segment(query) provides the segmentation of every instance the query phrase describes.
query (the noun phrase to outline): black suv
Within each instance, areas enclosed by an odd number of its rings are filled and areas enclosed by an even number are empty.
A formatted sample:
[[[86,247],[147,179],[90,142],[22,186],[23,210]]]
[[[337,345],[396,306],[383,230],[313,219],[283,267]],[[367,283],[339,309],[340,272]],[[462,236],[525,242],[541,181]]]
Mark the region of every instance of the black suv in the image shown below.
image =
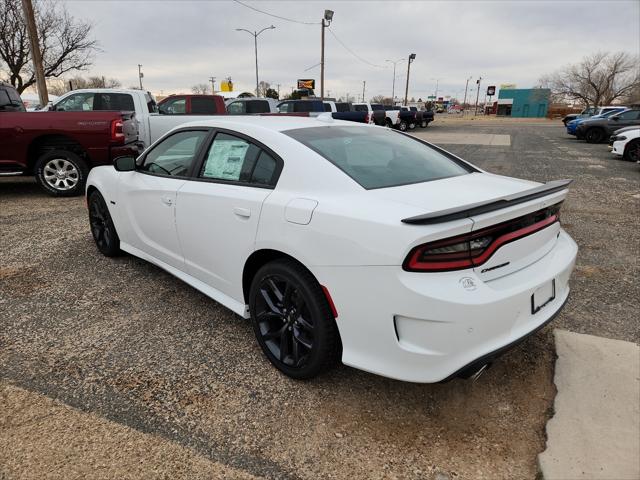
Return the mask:
[[[11,85],[0,82],[0,112],[6,111],[15,112],[22,112],[26,111],[23,103],[20,97],[15,88]]]

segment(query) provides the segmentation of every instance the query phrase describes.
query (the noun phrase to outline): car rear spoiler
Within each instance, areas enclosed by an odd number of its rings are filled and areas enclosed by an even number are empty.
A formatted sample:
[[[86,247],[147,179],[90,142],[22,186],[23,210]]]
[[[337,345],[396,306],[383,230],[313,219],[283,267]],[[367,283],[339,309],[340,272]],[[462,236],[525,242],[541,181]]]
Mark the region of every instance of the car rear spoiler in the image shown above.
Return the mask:
[[[441,223],[457,219],[467,218],[476,215],[498,210],[522,203],[560,191],[565,190],[573,180],[569,179],[552,181],[534,188],[495,199],[463,206],[402,219],[402,223],[424,225]]]

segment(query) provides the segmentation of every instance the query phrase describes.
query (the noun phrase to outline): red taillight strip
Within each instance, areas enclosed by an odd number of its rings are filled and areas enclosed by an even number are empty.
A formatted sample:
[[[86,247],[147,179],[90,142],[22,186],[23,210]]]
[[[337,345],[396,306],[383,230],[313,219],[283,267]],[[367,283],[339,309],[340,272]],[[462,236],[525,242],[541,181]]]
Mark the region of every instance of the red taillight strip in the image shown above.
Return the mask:
[[[431,249],[472,240],[499,228],[499,226],[495,226],[458,236],[415,247],[409,255],[403,266],[404,270],[415,271],[434,271],[432,272],[458,270],[475,267],[483,264],[501,247],[511,242],[537,232],[559,221],[559,215],[556,213],[538,222],[522,228],[502,235],[496,238],[484,249],[480,255],[473,257],[470,252],[467,258],[448,261],[419,261],[420,257],[425,249]]]
[[[506,244],[537,232],[555,223],[559,220],[557,214],[536,223],[518,230],[505,234],[497,238],[489,245],[487,247],[482,254],[477,257],[472,258],[472,262],[474,266],[478,266],[484,263],[494,254],[497,249]]]

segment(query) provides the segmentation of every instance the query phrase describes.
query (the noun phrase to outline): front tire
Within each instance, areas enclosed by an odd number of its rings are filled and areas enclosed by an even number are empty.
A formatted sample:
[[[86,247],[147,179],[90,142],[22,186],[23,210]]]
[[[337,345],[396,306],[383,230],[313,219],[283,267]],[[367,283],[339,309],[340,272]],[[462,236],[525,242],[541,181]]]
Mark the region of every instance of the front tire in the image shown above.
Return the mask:
[[[585,134],[585,140],[589,143],[601,143],[603,140],[605,135],[603,130],[599,128],[590,128]]]
[[[269,360],[273,365],[288,376],[295,379],[306,379],[314,377],[335,364],[339,358],[340,346],[338,330],[329,305],[320,285],[310,272],[293,260],[283,259],[268,263],[258,270],[252,281],[249,299],[251,320],[258,343]]]
[[[104,255],[108,257],[113,257],[121,254],[119,237],[117,233],[105,201],[101,194],[96,190],[89,195],[88,202],[89,216],[91,231],[98,250]]]
[[[426,128],[428,126],[428,122],[426,120],[422,120],[421,123],[421,128]]]
[[[406,121],[403,120],[402,119],[398,125],[398,129],[403,132],[407,131],[408,125]]]
[[[623,158],[624,160],[634,162],[640,162],[640,139],[634,139],[629,142],[625,147]]]
[[[34,166],[34,170],[36,181],[46,192],[54,196],[73,196],[81,194],[84,190],[89,168],[80,156],[73,152],[65,150],[51,150],[42,154],[36,161]]]

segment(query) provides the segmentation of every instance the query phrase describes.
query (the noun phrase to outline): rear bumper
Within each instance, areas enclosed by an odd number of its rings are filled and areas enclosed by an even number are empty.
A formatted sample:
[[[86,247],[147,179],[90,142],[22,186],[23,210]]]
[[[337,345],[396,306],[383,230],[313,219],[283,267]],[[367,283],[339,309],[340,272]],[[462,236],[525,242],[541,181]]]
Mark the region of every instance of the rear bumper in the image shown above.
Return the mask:
[[[457,374],[460,370],[498,355],[552,320],[561,310],[569,295],[568,281],[575,264],[577,245],[562,229],[555,245],[547,254],[529,266],[493,280],[483,281],[473,270],[433,273],[405,272],[398,266],[342,267],[316,267],[312,269],[321,284],[326,286],[331,294],[339,315],[337,322],[343,345],[343,363],[377,374],[405,381],[425,383],[439,382]],[[531,298],[536,289],[553,281],[556,287],[555,298],[535,314],[531,309]]]
[[[145,148],[144,143],[140,141],[136,141],[125,145],[117,146],[112,146],[110,150],[110,158],[112,163],[117,157],[124,156],[132,156],[137,157],[143,152]]]

